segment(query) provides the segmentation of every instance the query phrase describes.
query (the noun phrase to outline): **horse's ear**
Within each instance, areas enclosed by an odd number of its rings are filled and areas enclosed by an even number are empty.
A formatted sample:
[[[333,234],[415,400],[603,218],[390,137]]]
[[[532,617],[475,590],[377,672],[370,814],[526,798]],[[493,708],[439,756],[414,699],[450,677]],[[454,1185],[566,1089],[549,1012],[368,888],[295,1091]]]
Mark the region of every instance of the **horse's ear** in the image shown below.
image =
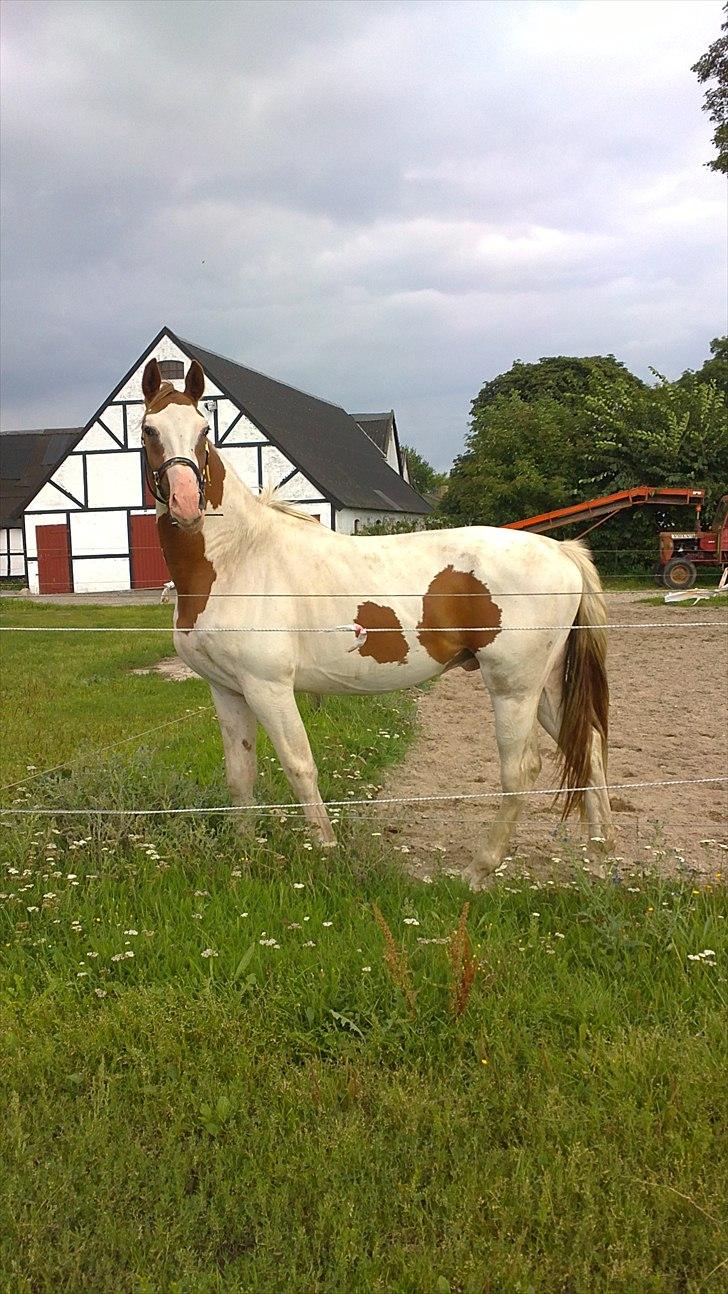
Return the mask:
[[[185,394],[197,403],[203,394],[205,386],[205,376],[201,365],[197,360],[193,360],[187,373],[185,384]]]
[[[149,360],[145,367],[142,379],[142,389],[147,405],[153,400],[161,385],[161,372],[156,357]]]

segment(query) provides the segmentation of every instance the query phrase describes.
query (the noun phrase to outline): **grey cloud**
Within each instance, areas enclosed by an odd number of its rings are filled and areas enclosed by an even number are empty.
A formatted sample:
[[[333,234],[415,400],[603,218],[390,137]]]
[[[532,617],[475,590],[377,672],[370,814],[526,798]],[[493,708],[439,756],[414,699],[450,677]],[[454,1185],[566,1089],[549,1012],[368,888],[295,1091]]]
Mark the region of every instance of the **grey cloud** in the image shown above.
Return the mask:
[[[713,3],[357,3],[145,3],[7,2],[4,22],[4,422],[83,420],[163,321],[197,341],[355,408],[396,405],[403,434],[443,464],[459,449],[471,399],[484,379],[520,358],[564,351],[613,351],[643,374],[651,362],[671,372],[701,361],[725,314],[719,276],[723,198],[720,180],[701,167],[710,147],[691,64],[714,37],[720,16]]]

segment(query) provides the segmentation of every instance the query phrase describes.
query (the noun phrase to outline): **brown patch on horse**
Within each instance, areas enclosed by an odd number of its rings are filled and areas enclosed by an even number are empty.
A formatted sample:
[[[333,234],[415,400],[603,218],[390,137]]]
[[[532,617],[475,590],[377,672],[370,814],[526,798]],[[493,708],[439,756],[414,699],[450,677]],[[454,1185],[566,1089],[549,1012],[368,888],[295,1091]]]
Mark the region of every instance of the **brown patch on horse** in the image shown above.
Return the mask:
[[[178,594],[176,627],[185,630],[193,628],[199,616],[204,610],[217,574],[213,565],[206,556],[203,534],[199,532],[193,534],[187,533],[173,523],[168,513],[162,513],[157,520],[158,531],[165,559]]]
[[[185,393],[193,402],[195,406],[204,393],[205,381],[204,371],[198,360],[194,359],[191,363],[186,376],[185,385]]]
[[[392,608],[372,602],[364,602],[357,609],[356,621],[366,630],[378,629],[392,632],[379,632],[369,635],[359,650],[360,656],[369,656],[379,663],[386,664],[393,663],[404,664],[408,654],[408,643],[402,631],[401,623]]]
[[[148,362],[145,367],[142,378],[142,390],[147,406],[152,401],[159,390],[162,382],[161,373],[158,362],[156,358],[152,358]]]
[[[458,571],[450,564],[433,578],[423,599],[422,619],[417,627],[419,641],[431,657],[441,664],[452,667],[460,665],[467,669],[477,668],[477,662],[467,664],[467,656],[475,657],[476,653],[495,639],[500,631],[501,610],[493,600],[486,585],[474,576],[473,572]]]
[[[200,468],[204,472],[205,462],[205,448],[208,449],[207,465],[209,478],[206,484],[206,499],[215,508],[219,508],[222,504],[225,473],[225,466],[220,456],[215,448],[203,441],[200,450],[201,455]]]
[[[157,394],[146,404],[146,412],[150,414],[156,414],[160,412],[170,404],[176,404],[189,405],[197,409],[197,401],[192,399],[187,394],[177,391],[170,383],[164,383]]]

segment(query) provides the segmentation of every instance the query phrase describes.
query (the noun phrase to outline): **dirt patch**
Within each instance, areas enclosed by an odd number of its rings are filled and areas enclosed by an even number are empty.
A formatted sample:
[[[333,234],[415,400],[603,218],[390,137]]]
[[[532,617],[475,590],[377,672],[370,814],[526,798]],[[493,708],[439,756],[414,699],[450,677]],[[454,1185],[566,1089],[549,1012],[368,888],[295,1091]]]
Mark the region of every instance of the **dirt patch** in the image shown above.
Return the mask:
[[[160,661],[155,665],[149,668],[139,668],[131,670],[132,675],[148,675],[157,673],[162,675],[171,681],[180,682],[200,677],[192,670],[177,656],[171,656]]]
[[[728,768],[728,638],[724,613],[697,606],[695,614],[643,604],[632,594],[609,598],[610,619],[644,623],[664,620],[665,629],[613,631],[610,635],[608,666],[611,690],[609,782],[618,783],[724,775]],[[500,775],[491,704],[479,675],[455,670],[418,698],[419,733],[403,764],[392,770],[381,795],[421,796],[450,791],[472,794],[498,788]],[[728,877],[728,785],[716,784],[616,791],[612,797],[619,869],[626,873],[648,869],[670,874],[689,871],[697,878]],[[468,865],[495,810],[495,801],[486,800],[443,806],[398,805],[391,813],[389,833],[405,847],[407,868],[420,877],[442,868],[459,872]],[[550,797],[531,797],[523,813],[509,868],[526,869],[535,877],[557,876],[572,867],[584,841],[576,818],[563,828]],[[543,768],[537,787],[555,785],[554,744],[542,733]],[[679,629],[681,621],[716,620],[709,629]]]

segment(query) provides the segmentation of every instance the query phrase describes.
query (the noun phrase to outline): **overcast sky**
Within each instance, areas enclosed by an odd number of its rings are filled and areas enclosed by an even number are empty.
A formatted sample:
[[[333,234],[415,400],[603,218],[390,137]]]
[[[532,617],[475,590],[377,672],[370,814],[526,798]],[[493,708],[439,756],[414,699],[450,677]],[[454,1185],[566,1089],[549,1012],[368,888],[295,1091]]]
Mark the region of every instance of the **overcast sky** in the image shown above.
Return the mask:
[[[506,1],[290,0],[5,0],[3,28],[3,427],[83,424],[164,322],[200,344],[357,411],[395,408],[401,436],[443,467],[462,446],[470,403],[482,383],[520,358],[612,352],[643,376],[651,364],[671,376],[703,362],[712,336],[725,331],[725,180],[702,165],[713,153],[693,64],[720,32],[719,0]]]

